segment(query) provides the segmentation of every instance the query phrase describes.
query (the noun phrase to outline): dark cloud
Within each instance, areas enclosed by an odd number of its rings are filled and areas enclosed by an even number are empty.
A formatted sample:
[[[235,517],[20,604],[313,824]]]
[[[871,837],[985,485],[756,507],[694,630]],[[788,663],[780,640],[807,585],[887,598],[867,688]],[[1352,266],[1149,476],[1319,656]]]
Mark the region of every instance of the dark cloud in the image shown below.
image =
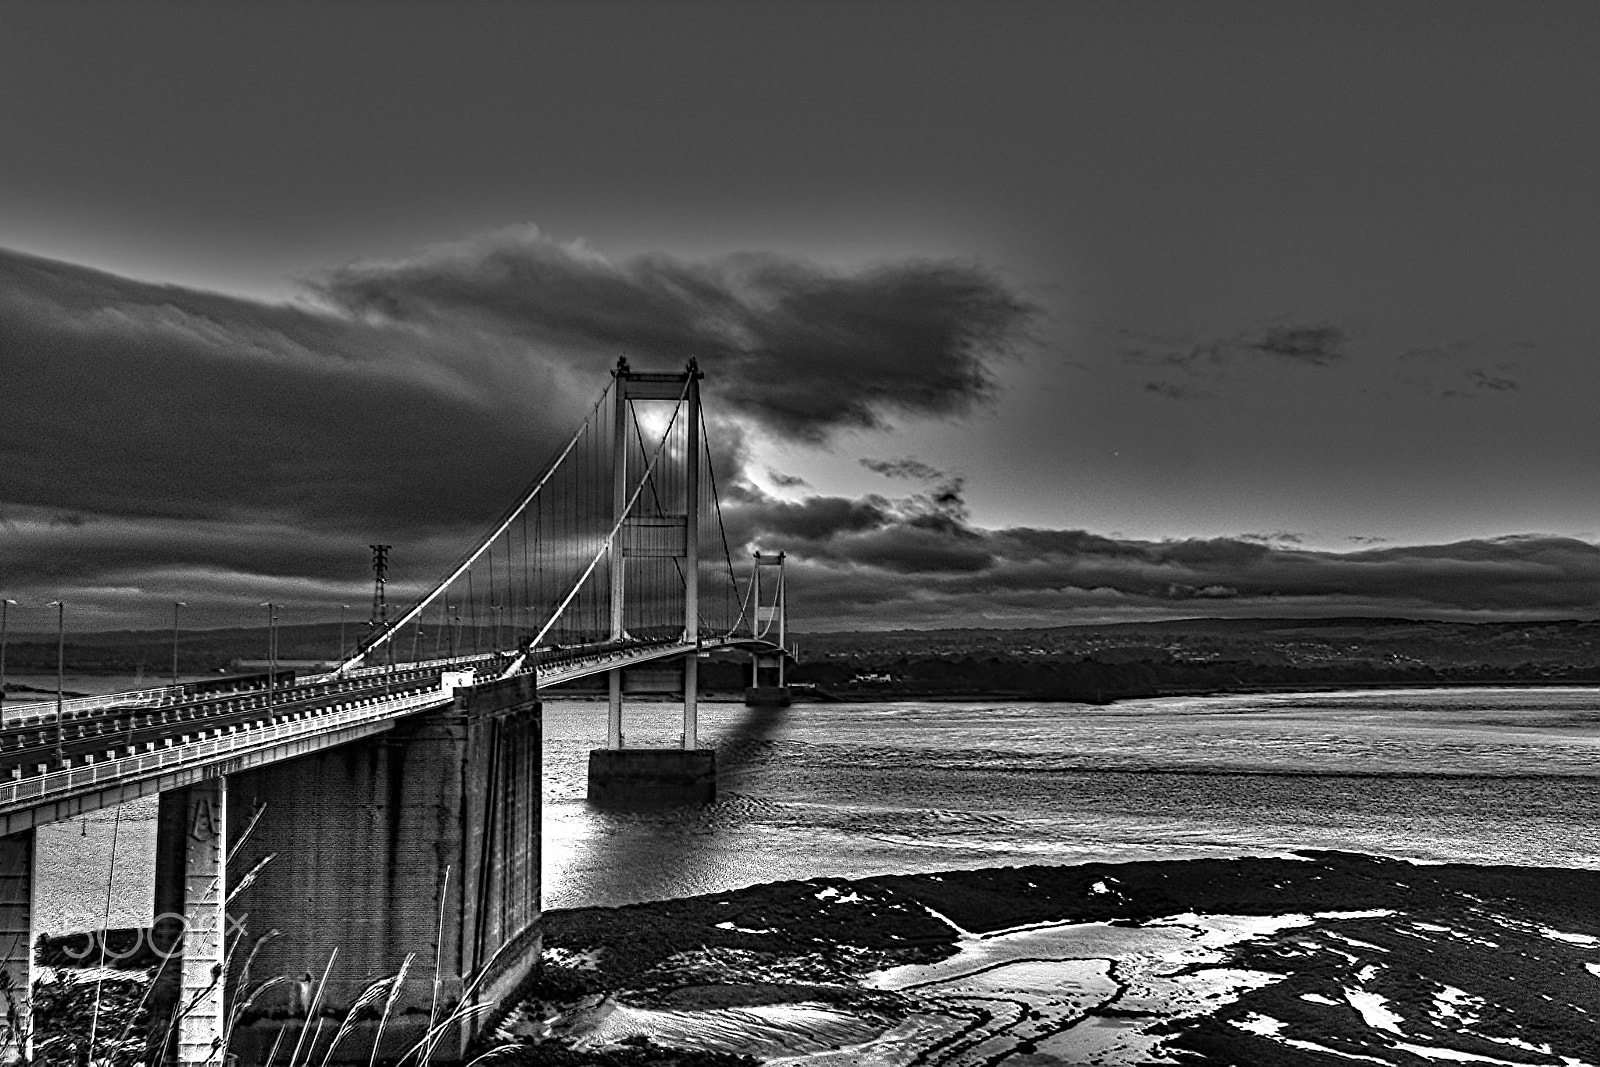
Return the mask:
[[[877,426],[894,415],[960,415],[993,390],[990,366],[1022,338],[1034,311],[975,265],[917,261],[843,274],[776,256],[745,255],[704,263],[648,255],[613,264],[587,252],[533,237],[501,238],[390,266],[367,264],[334,272],[315,283],[316,302],[270,303],[133,279],[0,250],[0,364],[5,384],[0,434],[7,593],[103,604],[107,619],[130,605],[230,589],[233,608],[260,594],[322,606],[359,597],[367,577],[366,543],[396,543],[391,580],[396,596],[438,575],[550,459],[587,410],[615,357],[625,351],[643,368],[697,354],[708,375],[708,446],[724,502],[760,497],[746,475],[752,426],[814,442],[841,428]],[[789,517],[799,536],[815,522],[878,522],[871,500],[817,518],[805,507]]]
[[[1311,326],[1272,326],[1267,328],[1260,337],[1250,343],[1250,347],[1262,353],[1312,365],[1323,366],[1343,358],[1344,354],[1342,348],[1347,338],[1343,330],[1331,323]]]
[[[368,542],[396,543],[390,589],[398,600],[431,581],[545,464],[588,408],[616,348],[699,355],[710,375],[709,444],[732,547],[788,550],[801,625],[1012,624],[1164,614],[1568,614],[1592,612],[1600,597],[1600,549],[1569,538],[1521,537],[1426,546],[1374,545],[1346,554],[1307,550],[1288,532],[1157,542],[1048,529],[973,526],[961,481],[913,458],[862,461],[870,470],[928,484],[905,496],[773,498],[747,477],[754,427],[810,441],[902,414],[957,415],[989,395],[992,362],[1025,331],[1032,312],[974,267],[922,263],[843,274],[767,256],[694,263],[643,256],[619,264],[534,239],[438,253],[406,265],[350,268],[321,282],[322,304],[271,304],[128,279],[26,256],[0,252],[0,357],[4,362],[0,457],[6,594],[37,604],[65,595],[80,625],[128,623],[170,598],[212,605],[237,622],[266,598],[319,618],[369,592]],[[1321,367],[1345,335],[1317,326],[1257,331],[1244,340],[1174,349],[1150,356],[1176,375],[1269,356]],[[1491,361],[1420,358],[1492,393],[1514,385]]]
[[[894,516],[890,501],[880,497],[870,496],[854,500],[840,497],[813,496],[794,502],[757,495],[724,510],[730,536],[741,542],[753,545],[769,541],[776,547],[777,543],[822,545],[842,536],[878,529],[890,523]]]
[[[1125,328],[1118,330],[1121,360],[1128,365],[1157,369],[1163,376],[1145,381],[1143,388],[1147,393],[1182,400],[1216,396],[1214,391],[1198,388],[1195,382],[1205,382],[1213,386],[1235,380],[1242,367],[1251,360],[1269,359],[1312,367],[1327,367],[1346,358],[1345,346],[1351,336],[1344,328],[1330,323],[1302,324],[1274,323],[1204,340],[1165,337]]]
[[[1424,364],[1434,364],[1463,358],[1472,351],[1472,342],[1463,340],[1441,345],[1421,346],[1405,350],[1397,358],[1401,363]]]
[[[940,485],[929,494],[930,499],[940,511],[965,517],[966,509],[963,493],[964,483],[962,479],[953,479]]]
[[[373,325],[306,307],[275,305],[135,281],[34,258],[0,252],[0,351],[5,358],[5,418],[0,426],[0,457],[6,469],[5,502],[84,514],[230,520],[269,517],[353,531],[414,530],[451,524],[513,491],[580,417],[585,400],[556,372],[491,339]]]
[[[1176,400],[1186,400],[1211,395],[1203,392],[1169,382],[1157,380],[1146,381],[1143,388],[1146,392]]]
[[[804,261],[767,254],[740,254],[704,261],[653,254],[612,261],[574,245],[558,244],[531,230],[517,230],[398,263],[358,264],[318,276],[311,284],[323,299],[342,310],[379,321],[421,324],[472,322],[540,347],[550,357],[598,370],[620,353],[647,352],[679,358],[698,357],[709,375],[708,388],[720,403],[784,437],[817,444],[838,430],[880,428],[892,416],[961,416],[992,395],[995,383],[991,367],[1025,341],[1038,312],[994,276],[973,264],[932,260],[889,264],[845,273]]]
[[[1239,535],[1241,540],[1250,541],[1266,544],[1302,544],[1305,539],[1303,535],[1289,531],[1278,531],[1270,533],[1247,533]]]
[[[1516,375],[1521,367],[1515,359],[1503,358],[1506,353],[1533,350],[1536,346],[1528,342],[1501,342],[1481,335],[1444,344],[1407,349],[1396,358],[1399,368],[1397,377],[1403,384],[1428,390],[1445,397],[1471,397],[1518,391],[1522,386]]]
[[[329,604],[360,595],[369,541],[397,543],[396,586],[436,576],[548,460],[598,391],[597,381],[574,382],[559,368],[528,359],[524,346],[476,332],[375,323],[308,305],[274,304],[143,282],[20,254],[0,252],[0,506],[6,517],[3,578],[7,594],[27,601],[70,597],[80,626],[95,603],[108,615],[159,599],[194,598],[199,620],[204,587],[232,590],[213,607],[273,597]]]
[[[809,483],[805,478],[776,471],[771,468],[767,468],[766,473],[768,479],[774,484],[782,488],[794,488],[809,487]]]
[[[944,472],[918,460],[909,457],[894,460],[862,458],[857,462],[867,469],[890,478],[898,478],[929,481],[935,481],[944,477]]]
[[[1447,391],[1445,395],[1459,395],[1464,392],[1474,394],[1517,390],[1521,387],[1516,380],[1506,377],[1501,373],[1492,372],[1480,367],[1470,367],[1464,371],[1469,384],[1465,390]]]
[[[1108,619],[1222,613],[1233,615],[1358,614],[1458,617],[1592,613],[1600,602],[1600,547],[1561,537],[1523,536],[1426,546],[1383,546],[1342,553],[1301,548],[1292,532],[1162,542],[1108,537],[1083,531],[1024,528],[989,530],[972,526],[957,509],[923,494],[898,500],[813,498],[798,502],[746,501],[737,508],[739,537],[790,552],[799,624],[822,628],[884,625],[986,625],[995,619],[1043,625]]]

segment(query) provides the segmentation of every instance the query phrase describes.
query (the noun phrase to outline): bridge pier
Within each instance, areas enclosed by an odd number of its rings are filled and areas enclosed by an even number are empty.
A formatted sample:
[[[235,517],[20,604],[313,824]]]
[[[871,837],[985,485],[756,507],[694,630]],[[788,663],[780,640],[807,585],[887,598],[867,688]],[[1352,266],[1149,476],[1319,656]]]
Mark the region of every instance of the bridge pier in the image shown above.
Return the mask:
[[[716,796],[715,750],[698,748],[697,654],[690,652],[664,669],[659,665],[609,670],[610,712],[607,749],[590,750],[587,797],[590,802],[607,806],[652,808],[712,803]],[[624,694],[679,694],[683,696],[683,732],[679,748],[626,748],[620,723]]]
[[[541,715],[532,677],[520,676],[457,691],[448,707],[397,720],[393,730],[362,741],[235,774],[229,784],[238,801],[228,829],[241,832],[253,802],[265,805],[237,865],[247,870],[273,855],[235,905],[246,927],[228,968],[233,1004],[249,998],[263,980],[289,979],[259,993],[240,1016],[227,1049],[242,1067],[264,1063],[276,1040],[289,1050],[304,1038],[311,1062],[322,1063],[335,1033],[362,1001],[346,1038],[327,1063],[347,1064],[397,1058],[421,1039],[433,1043],[430,1063],[460,1063],[472,1042],[514,1005],[517,991],[538,964],[541,936],[539,896]],[[373,994],[374,982],[392,981]]]
[[[0,1063],[17,1063],[28,1053],[31,1036],[31,1003],[33,980],[33,936],[32,932],[35,832],[30,830],[0,838],[0,969],[4,974],[4,1020],[0,1032]]]
[[[624,745],[624,737],[622,723],[624,672],[623,668],[616,668],[607,672],[608,686],[608,716],[607,749],[613,751],[622,749]]]
[[[788,707],[790,703],[790,692],[785,683],[786,657],[786,610],[785,553],[767,554],[754,552],[751,582],[751,597],[754,609],[751,625],[752,636],[765,636],[775,624],[777,631],[777,651],[757,651],[752,653],[751,686],[746,690],[745,701],[746,706]],[[767,589],[762,582],[763,569],[776,569],[776,577]]]
[[[791,700],[790,690],[785,683],[785,653],[781,652],[758,652],[752,654],[752,669],[751,686],[746,690],[744,703],[748,706],[788,707]]]
[[[226,909],[228,892],[227,865],[227,778],[220,777],[202,781],[183,790],[182,885],[183,939],[179,986],[176,1063],[182,1067],[220,1064],[226,1017],[224,998],[226,977],[224,973],[228,928]]]
[[[231,992],[223,969],[229,949],[228,886],[228,780],[218,776],[160,794],[157,822],[152,947],[162,959],[150,996],[152,1027],[149,1047],[161,1050],[155,1061],[171,1065],[220,1065],[225,1038],[227,1003]]]

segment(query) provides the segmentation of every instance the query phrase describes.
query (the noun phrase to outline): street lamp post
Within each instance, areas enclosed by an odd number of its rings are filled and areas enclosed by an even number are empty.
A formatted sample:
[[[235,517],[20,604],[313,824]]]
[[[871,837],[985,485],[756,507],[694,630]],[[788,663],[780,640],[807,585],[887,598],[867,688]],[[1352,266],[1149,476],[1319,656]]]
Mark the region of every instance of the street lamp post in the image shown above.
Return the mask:
[[[276,638],[275,629],[276,615],[274,602],[262,602],[259,606],[267,607],[268,635],[268,707],[273,703],[274,696],[276,669]]]
[[[187,606],[186,602],[173,601],[173,641],[172,664],[172,675],[171,684],[175,687],[178,683],[178,645],[179,623],[179,607]]]
[[[50,606],[58,606],[58,653],[56,719],[56,760],[58,767],[64,760],[64,638],[64,601],[51,601]]]
[[[0,598],[0,703],[4,702],[6,689],[6,651],[8,612],[9,606],[18,604],[17,600],[6,598]]]
[[[340,649],[339,658],[342,663],[346,655],[346,612],[349,608],[349,604],[341,604],[340,625]]]

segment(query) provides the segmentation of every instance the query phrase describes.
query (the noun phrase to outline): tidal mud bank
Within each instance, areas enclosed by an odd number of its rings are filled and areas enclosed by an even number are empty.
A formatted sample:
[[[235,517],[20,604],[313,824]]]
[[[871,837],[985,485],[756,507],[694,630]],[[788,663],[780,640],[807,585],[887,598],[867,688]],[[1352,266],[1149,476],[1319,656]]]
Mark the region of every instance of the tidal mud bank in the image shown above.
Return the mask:
[[[821,1065],[1238,1063],[1263,1064],[1464,1062],[1600,1066],[1600,872],[1573,869],[1414,864],[1352,853],[1305,852],[1297,859],[1241,858],[998,868],[864,879],[777,882],[729,892],[622,907],[557,910],[546,914],[546,970],[531,999],[507,1021],[496,1061],[509,1063],[756,1062]]]

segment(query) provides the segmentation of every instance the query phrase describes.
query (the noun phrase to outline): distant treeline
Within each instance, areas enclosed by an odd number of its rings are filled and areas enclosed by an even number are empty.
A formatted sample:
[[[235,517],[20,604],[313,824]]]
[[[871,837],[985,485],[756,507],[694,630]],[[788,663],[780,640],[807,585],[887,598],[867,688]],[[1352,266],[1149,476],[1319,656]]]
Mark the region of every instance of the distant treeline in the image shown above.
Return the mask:
[[[801,664],[790,673],[790,681],[817,684],[838,695],[862,697],[908,695],[988,697],[1018,696],[1031,699],[1094,702],[1177,693],[1232,691],[1266,688],[1317,688],[1349,686],[1485,684],[1490,683],[1600,683],[1600,672],[1589,666],[1559,667],[1543,664],[1454,666],[1442,670],[1427,665],[1350,662],[1302,666],[1235,661],[1197,662],[1155,658],[1131,661],[1107,661],[1091,657],[1043,661],[1001,656],[968,658],[904,657],[875,663],[868,667],[826,661]],[[889,681],[854,681],[869,672],[890,677]]]

